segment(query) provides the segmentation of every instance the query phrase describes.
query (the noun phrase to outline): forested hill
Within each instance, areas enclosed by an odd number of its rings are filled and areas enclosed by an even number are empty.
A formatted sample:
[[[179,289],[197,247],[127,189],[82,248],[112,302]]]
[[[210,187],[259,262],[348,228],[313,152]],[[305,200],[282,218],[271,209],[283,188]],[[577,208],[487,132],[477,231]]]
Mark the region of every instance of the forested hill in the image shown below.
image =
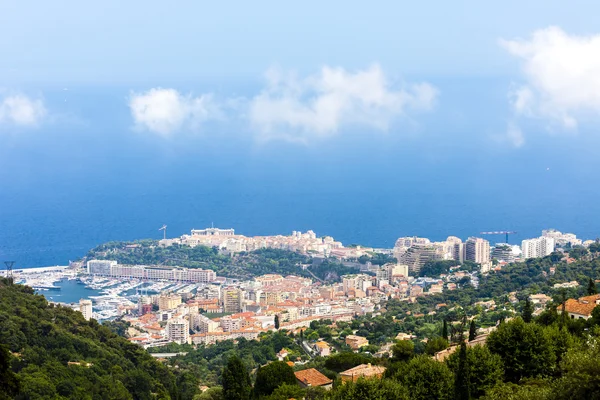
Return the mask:
[[[167,368],[156,361],[143,349],[118,336],[94,320],[87,322],[80,313],[64,307],[53,306],[47,302],[43,296],[34,294],[31,288],[20,285],[11,285],[3,278],[0,282],[0,383],[0,398],[33,399],[177,399],[176,381],[174,376]],[[15,378],[19,383],[17,388]]]
[[[86,259],[105,259],[114,260],[122,264],[161,265],[195,268],[212,269],[220,276],[242,279],[249,279],[255,276],[271,273],[286,275],[299,275],[311,278],[315,276],[321,280],[330,281],[338,280],[341,275],[358,272],[355,268],[346,267],[335,260],[327,259],[318,264],[313,264],[311,257],[291,251],[269,248],[235,254],[231,256],[220,254],[216,248],[201,246],[172,245],[168,247],[158,246],[158,241],[148,240],[142,240],[134,242],[110,242],[99,246],[87,252]],[[309,271],[302,267],[308,267]]]

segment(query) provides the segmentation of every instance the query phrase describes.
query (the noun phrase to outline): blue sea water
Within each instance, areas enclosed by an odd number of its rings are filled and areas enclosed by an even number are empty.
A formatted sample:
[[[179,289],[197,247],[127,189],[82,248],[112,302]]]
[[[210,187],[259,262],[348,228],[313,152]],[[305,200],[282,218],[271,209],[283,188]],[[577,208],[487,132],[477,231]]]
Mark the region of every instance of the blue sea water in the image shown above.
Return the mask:
[[[166,138],[133,130],[126,103],[130,87],[69,88],[68,99],[59,87],[44,90],[46,105],[55,118],[38,129],[0,132],[0,260],[15,260],[18,267],[62,265],[85,254],[88,249],[106,241],[163,237],[158,228],[166,223],[169,238],[212,224],[248,235],[287,234],[294,230],[313,230],[320,235],[331,235],[347,244],[353,243],[390,248],[399,236],[417,235],[439,240],[453,234],[463,238],[490,230],[517,230],[511,242],[538,235],[542,229],[553,227],[588,239],[600,236],[600,217],[598,177],[600,140],[596,132],[581,129],[576,135],[557,132],[538,121],[520,121],[527,143],[517,149],[500,140],[511,117],[505,96],[511,81],[501,78],[490,80],[465,80],[429,79],[442,90],[436,111],[401,120],[385,133],[347,128],[334,137],[302,145],[284,142],[257,143],[243,115],[226,124],[210,123],[195,131]],[[223,87],[223,93],[242,93],[249,88]],[[493,242],[505,240],[501,236],[488,238]],[[193,89],[198,93],[205,89],[200,85]]]
[[[38,291],[38,293],[42,294],[50,301],[70,304],[73,303],[78,303],[81,299],[85,299],[91,296],[99,296],[99,291],[87,288],[82,283],[72,280],[62,280],[55,283],[55,286],[60,287],[60,290],[48,290]]]

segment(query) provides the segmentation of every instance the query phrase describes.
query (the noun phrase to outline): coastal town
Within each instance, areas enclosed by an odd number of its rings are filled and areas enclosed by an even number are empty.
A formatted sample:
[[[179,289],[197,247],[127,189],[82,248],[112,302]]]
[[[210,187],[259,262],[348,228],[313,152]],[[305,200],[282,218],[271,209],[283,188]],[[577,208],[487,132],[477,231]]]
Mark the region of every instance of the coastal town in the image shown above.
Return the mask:
[[[581,241],[573,234],[564,234],[555,230],[544,230],[539,238],[524,240],[520,246],[502,243],[491,246],[486,239],[471,237],[465,241],[453,236],[442,242],[433,242],[426,238],[402,237],[397,240],[394,249],[377,249],[358,246],[346,247],[331,237],[318,237],[312,230],[305,233],[295,231],[289,236],[248,237],[236,234],[233,229],[206,228],[178,238],[158,240],[158,246],[208,246],[227,254],[246,252],[264,248],[276,248],[310,255],[314,262],[326,258],[333,258],[346,265],[355,267],[356,273],[343,275],[339,281],[332,282],[296,275],[266,274],[242,281],[219,276],[209,269],[153,265],[122,265],[113,260],[92,259],[73,263],[67,267],[16,270],[17,282],[29,285],[42,292],[58,290],[57,281],[74,280],[99,293],[69,305],[82,312],[86,319],[109,320],[118,317],[130,323],[129,340],[147,348],[163,346],[168,343],[213,344],[219,341],[241,338],[256,339],[261,333],[276,329],[296,330],[309,327],[311,322],[326,319],[333,321],[351,321],[355,316],[377,313],[387,300],[394,299],[414,303],[419,298],[451,291],[460,291],[463,285],[478,286],[480,276],[500,270],[506,265],[516,261],[547,256],[559,248],[570,246],[587,247],[595,241]],[[427,264],[436,261],[457,262],[445,273],[423,277],[420,273]],[[380,265],[369,262],[357,262],[361,257],[382,253],[394,261]],[[545,294],[536,294],[531,298],[539,313],[550,297]],[[356,350],[366,345],[359,337],[346,336],[347,345]],[[459,268],[466,261],[478,267],[470,271]],[[321,342],[318,352],[327,355],[330,346]],[[576,287],[578,282],[563,282],[556,287]],[[311,265],[298,265],[299,271],[309,269]],[[481,306],[493,307],[493,302]]]

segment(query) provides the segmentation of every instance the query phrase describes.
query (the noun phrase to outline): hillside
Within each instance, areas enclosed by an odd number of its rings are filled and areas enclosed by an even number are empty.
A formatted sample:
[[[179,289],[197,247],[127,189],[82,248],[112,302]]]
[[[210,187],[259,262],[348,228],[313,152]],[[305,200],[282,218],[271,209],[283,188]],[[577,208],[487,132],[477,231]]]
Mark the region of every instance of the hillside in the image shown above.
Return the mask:
[[[20,383],[20,389],[15,399],[177,399],[175,376],[169,370],[153,359],[147,352],[94,321],[85,321],[81,314],[70,309],[49,304],[43,296],[34,294],[31,288],[19,285],[10,285],[4,278],[0,282],[0,344],[4,349],[3,353]],[[12,376],[9,371],[4,371],[5,376]]]

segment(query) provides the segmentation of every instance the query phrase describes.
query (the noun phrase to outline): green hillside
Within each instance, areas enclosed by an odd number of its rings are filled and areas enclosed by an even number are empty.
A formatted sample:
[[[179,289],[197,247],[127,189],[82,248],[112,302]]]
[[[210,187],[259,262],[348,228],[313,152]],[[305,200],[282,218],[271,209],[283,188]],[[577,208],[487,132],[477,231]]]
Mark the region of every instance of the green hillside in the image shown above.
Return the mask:
[[[10,285],[4,278],[0,283],[0,344],[2,348],[0,359],[0,376],[2,383],[14,378],[10,369],[15,373],[21,387],[16,395],[10,394],[13,389],[0,387],[0,398],[41,399],[177,399],[175,377],[167,368],[156,361],[143,349],[118,336],[95,321],[85,321],[80,313],[64,307],[56,307],[48,303],[43,296],[34,294],[31,288],[19,285]]]

